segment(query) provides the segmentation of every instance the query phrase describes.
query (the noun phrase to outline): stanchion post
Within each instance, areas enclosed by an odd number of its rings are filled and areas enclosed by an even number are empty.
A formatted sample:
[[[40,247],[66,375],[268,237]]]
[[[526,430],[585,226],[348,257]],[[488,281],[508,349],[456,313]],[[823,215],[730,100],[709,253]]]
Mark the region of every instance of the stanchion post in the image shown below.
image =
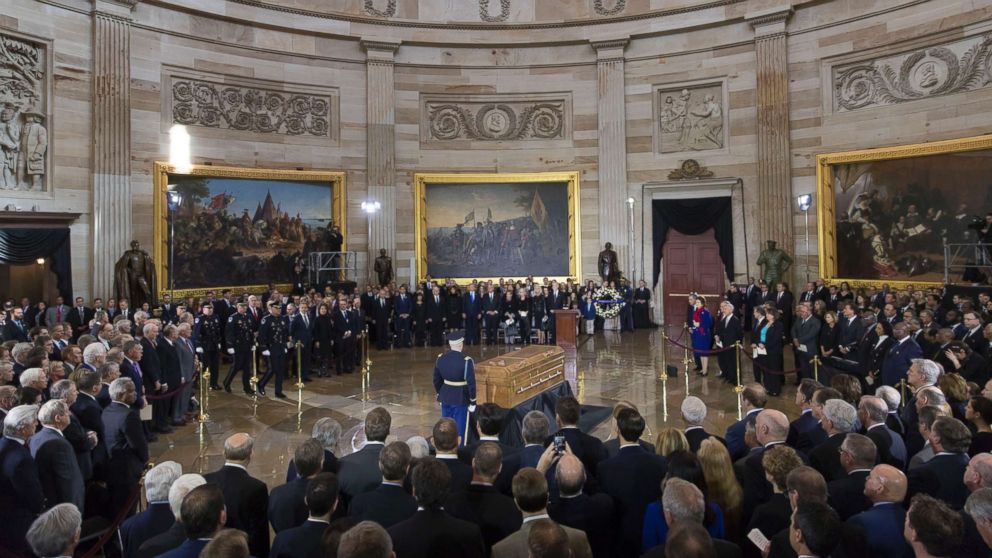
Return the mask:
[[[365,372],[367,373],[370,369],[372,362],[369,351],[369,340],[368,329],[367,324],[364,329],[363,341],[365,361]]]
[[[295,343],[296,353],[297,375],[297,382],[295,386],[298,390],[298,399],[302,401],[302,391],[304,387],[304,383],[302,379],[302,364],[301,360],[302,344],[299,340]]]
[[[690,357],[689,352],[688,345],[683,345],[683,351],[684,355],[683,360],[686,387],[685,394],[687,397],[689,394],[689,365],[694,360]],[[683,330],[683,338],[686,342],[691,344],[691,337],[686,337],[685,333],[689,332],[688,323],[684,323]]]
[[[734,389],[736,396],[738,413],[737,411],[738,420],[743,420],[742,401],[742,393],[744,389],[741,380],[741,369],[742,361],[741,357],[743,346],[740,340],[735,342],[736,364],[736,385]]]
[[[201,426],[209,420],[208,407],[209,387],[208,389],[210,372],[204,370],[199,358],[195,358],[195,369],[197,373],[199,381],[200,409],[197,420]]]
[[[819,383],[819,366],[821,362],[817,355],[814,355],[811,360],[813,365],[814,376],[814,380]]]
[[[901,396],[900,407],[905,407],[906,403],[906,396],[907,392],[906,387],[906,380],[901,378],[900,382],[900,388]]]
[[[257,345],[253,345],[251,350],[252,354],[251,359],[251,367],[252,375],[250,379],[250,383],[253,394],[252,393],[253,405],[253,417],[255,417],[257,413],[258,401],[258,391],[257,362],[256,358],[257,349]]]
[[[664,382],[669,379],[667,372],[667,351],[668,337],[666,333],[663,328],[661,333],[662,339],[662,370],[659,379]]]

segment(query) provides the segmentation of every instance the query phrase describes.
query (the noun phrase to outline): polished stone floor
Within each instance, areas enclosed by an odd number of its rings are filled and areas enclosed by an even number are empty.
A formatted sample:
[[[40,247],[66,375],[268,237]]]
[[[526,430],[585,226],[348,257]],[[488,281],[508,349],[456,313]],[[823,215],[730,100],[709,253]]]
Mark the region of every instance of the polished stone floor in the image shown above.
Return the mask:
[[[348,454],[363,441],[362,422],[366,413],[376,406],[385,406],[392,415],[392,434],[403,440],[415,435],[427,436],[440,415],[432,385],[433,364],[440,348],[421,348],[371,352],[372,363],[369,373],[317,379],[305,385],[300,402],[297,391],[287,384],[288,399],[280,400],[270,397],[259,397],[256,409],[252,398],[239,393],[210,392],[208,409],[210,417],[203,429],[194,423],[162,436],[151,447],[152,461],[174,460],[181,463],[185,472],[208,472],[223,465],[223,440],[232,433],[244,431],[255,437],[255,455],[248,470],[271,487],[281,484],[295,447],[308,437],[315,420],[329,415],[341,423],[344,432],[336,455]],[[601,332],[591,336],[581,336],[574,355],[566,360],[566,374],[580,403],[612,407],[619,399],[636,403],[647,420],[645,438],[653,441],[658,431],[667,426],[685,427],[678,410],[686,393],[702,398],[710,409],[705,423],[708,431],[721,434],[738,416],[737,398],[733,387],[714,377],[718,371],[715,357],[710,359],[708,377],[683,373],[683,350],[671,345],[663,356],[661,329],[629,333]],[[794,389],[786,388],[781,397],[771,399],[769,407],[781,409],[793,417],[799,412],[793,402]],[[514,349],[476,346],[465,349],[478,362]],[[678,377],[660,381],[663,359],[679,367]],[[610,436],[611,425],[605,420],[591,433],[605,439]],[[750,365],[745,358],[744,381],[752,379]],[[674,331],[671,336],[678,339],[680,332]]]

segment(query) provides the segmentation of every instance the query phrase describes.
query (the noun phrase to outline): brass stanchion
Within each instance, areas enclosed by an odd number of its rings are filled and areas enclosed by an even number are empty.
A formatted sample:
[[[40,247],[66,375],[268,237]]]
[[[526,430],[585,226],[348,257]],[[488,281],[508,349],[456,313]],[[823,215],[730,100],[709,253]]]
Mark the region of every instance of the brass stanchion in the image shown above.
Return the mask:
[[[689,396],[689,364],[693,362],[693,359],[689,353],[688,345],[683,345],[683,350],[684,356],[683,360],[685,380],[685,396]],[[687,323],[684,323],[683,331],[684,329],[683,339],[685,339],[687,343],[691,343],[691,333],[688,337],[684,334],[689,333],[689,328]]]
[[[372,362],[370,355],[368,338],[369,340],[368,332],[368,328],[366,324],[363,333],[363,340],[364,352],[363,352],[365,359],[364,363],[365,365],[365,371],[368,372],[371,366]]]
[[[900,407],[905,407],[906,403],[907,388],[906,387],[906,379],[902,379],[899,381],[900,387],[901,399],[900,403]]]
[[[669,378],[667,372],[667,347],[668,337],[663,328],[661,333],[662,337],[662,370],[659,379],[665,383]]]
[[[256,354],[257,350],[257,346],[253,344],[251,351],[252,351],[251,364],[252,375],[250,379],[250,383],[253,394],[252,393],[253,405],[253,417],[257,416],[258,398],[258,384]]]
[[[302,342],[297,341],[295,345],[296,351],[297,382],[295,385],[298,391],[297,412],[297,432],[302,432],[302,416],[303,412],[302,405],[302,399],[304,384],[302,377],[302,362],[301,358]]]
[[[813,365],[814,376],[814,380],[819,383],[819,373],[818,373],[821,362],[817,355],[814,355],[811,361]]]
[[[199,380],[200,410],[198,414],[197,420],[202,429],[204,424],[209,420],[208,407],[209,387],[210,372],[203,370],[202,364],[198,358],[195,358],[195,367]]]
[[[743,420],[742,401],[742,393],[744,389],[741,380],[741,366],[742,362],[741,355],[743,348],[743,346],[740,340],[735,342],[736,363],[737,367],[736,374],[736,385],[734,390],[736,394],[738,414],[738,420]]]

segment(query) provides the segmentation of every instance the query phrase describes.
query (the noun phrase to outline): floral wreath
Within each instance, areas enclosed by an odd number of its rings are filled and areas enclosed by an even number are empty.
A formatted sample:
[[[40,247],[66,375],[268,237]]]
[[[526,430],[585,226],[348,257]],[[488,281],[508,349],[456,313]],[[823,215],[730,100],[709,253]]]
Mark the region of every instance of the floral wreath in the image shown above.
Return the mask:
[[[593,293],[594,305],[597,316],[606,319],[616,318],[619,314],[622,308],[626,303],[623,297],[616,289],[608,287],[600,287]]]

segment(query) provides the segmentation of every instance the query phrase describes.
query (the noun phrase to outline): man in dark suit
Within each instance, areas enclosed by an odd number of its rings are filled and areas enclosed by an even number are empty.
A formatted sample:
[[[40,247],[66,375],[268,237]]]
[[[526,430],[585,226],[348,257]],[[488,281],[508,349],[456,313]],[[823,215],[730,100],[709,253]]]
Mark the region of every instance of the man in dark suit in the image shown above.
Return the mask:
[[[843,304],[842,313],[844,314],[839,323],[838,348],[841,353],[846,356],[858,343],[863,335],[865,329],[860,316],[858,316],[852,303],[847,302]]]
[[[330,472],[336,475],[339,471],[339,463],[337,458],[334,453],[341,435],[341,425],[334,419],[330,417],[322,417],[315,422],[312,430],[311,437],[321,443],[324,449],[324,458],[322,472]],[[291,458],[287,468],[286,482],[292,481],[298,477],[294,462]]]
[[[205,478],[198,474],[185,474],[175,481],[169,491],[169,508],[175,520],[165,532],[143,541],[138,541],[139,547],[138,552],[134,555],[138,558],[154,558],[179,546],[186,540],[185,534],[181,519],[181,508],[182,502],[186,495],[195,488],[206,484]]]
[[[137,410],[133,406],[135,402],[136,392],[133,381],[129,378],[120,377],[111,384],[110,391],[112,402],[102,413],[104,437],[108,455],[108,460],[105,471],[112,509],[120,510],[124,507],[132,491],[138,482],[149,458],[148,443],[143,432]]]
[[[524,447],[508,456],[504,455],[502,466],[496,485],[498,490],[504,494],[508,495],[512,494],[511,489],[512,477],[521,469],[527,467],[536,467],[545,448],[544,443],[549,435],[549,421],[543,411],[532,410],[525,415],[522,422],[521,432],[524,442]]]
[[[558,462],[555,475],[557,482],[559,497],[549,502],[548,513],[551,518],[563,525],[585,532],[595,558],[606,558],[612,555],[612,550],[615,540],[612,522],[614,511],[614,503],[610,496],[600,493],[591,495],[584,493],[582,489],[586,482],[586,475],[581,461],[573,455],[565,454]]]
[[[500,315],[499,310],[501,298],[496,293],[493,284],[488,284],[486,288],[486,292],[482,297],[482,308],[483,317],[486,333],[486,339],[487,345],[494,345],[497,341],[497,333],[500,321]]]
[[[274,558],[319,558],[323,556],[322,547],[322,540],[337,502],[338,488],[337,477],[331,473],[318,473],[309,480],[305,499],[310,516],[302,525],[284,530],[276,535],[269,555]]]
[[[463,439],[458,454],[460,459],[470,467],[476,449],[483,443],[489,442],[499,445],[504,458],[517,452],[517,448],[501,442],[499,436],[503,430],[504,424],[507,414],[506,410],[493,403],[480,404],[474,414],[476,422],[476,433],[480,439],[469,442]]]
[[[350,503],[351,498],[359,494],[375,489],[382,482],[382,477],[378,467],[378,458],[391,428],[391,417],[387,410],[381,407],[376,407],[366,415],[365,426],[366,444],[362,449],[349,455],[342,457],[339,461],[339,480],[342,503]]]
[[[494,483],[500,470],[503,457],[499,445],[487,441],[477,448],[472,459],[473,479],[467,490],[449,495],[444,508],[454,517],[468,521],[480,527],[487,555],[494,544],[518,530],[523,520],[512,498],[499,493],[495,487]]]
[[[4,341],[29,342],[28,332],[29,330],[23,318],[23,311],[19,308],[15,308],[11,310],[4,324],[1,334]]]
[[[84,431],[92,431],[97,433],[98,444],[89,452],[94,473],[99,477],[100,469],[107,459],[102,420],[102,407],[96,398],[102,387],[100,373],[84,369],[76,383],[78,394],[75,402],[71,405],[70,410],[77,418]]]
[[[601,440],[581,431],[578,426],[581,410],[581,406],[573,396],[564,396],[558,398],[555,404],[555,420],[560,429],[545,441],[545,445],[552,443],[555,435],[563,435],[573,454],[581,460],[586,470],[590,476],[596,476],[598,464],[606,459],[606,452]]]
[[[549,329],[550,335],[549,344],[556,344],[556,320],[553,311],[568,308],[568,296],[564,291],[560,289],[560,284],[556,281],[552,281],[551,287],[546,302],[549,321]]]
[[[768,398],[765,388],[759,383],[750,383],[745,385],[741,394],[742,400],[742,410],[744,414],[743,418],[727,427],[725,438],[732,460],[740,459],[748,452],[744,442],[745,424],[748,416],[755,415],[763,410]]]
[[[213,537],[219,532],[226,522],[225,500],[222,491],[217,485],[207,484],[198,487],[189,492],[183,500],[181,507],[182,524],[186,535],[186,540],[176,548],[161,555],[161,558],[198,558],[204,548]]]
[[[305,499],[309,480],[322,470],[323,448],[319,442],[311,438],[306,440],[296,448],[294,455],[294,462],[297,469],[298,477],[294,480],[273,489],[269,497],[268,517],[273,529],[277,533],[287,529],[300,526],[307,520],[308,511]]]
[[[617,419],[621,441],[620,451],[616,456],[600,463],[597,472],[603,492],[613,497],[618,507],[617,514],[620,519],[619,535],[617,548],[621,556],[634,556],[640,552],[644,512],[648,504],[656,500],[660,492],[660,483],[667,471],[667,463],[664,457],[648,453],[637,444],[645,426],[643,417],[638,412],[631,409],[623,409],[618,415]]]
[[[0,440],[0,485],[0,513],[4,520],[0,523],[0,546],[12,552],[26,555],[28,550],[24,536],[33,521],[45,508],[45,497],[34,460],[27,445],[31,437],[35,434],[38,410],[36,405],[21,405],[13,408],[8,412],[3,424],[3,436]]]
[[[829,482],[827,486],[830,504],[835,509],[842,520],[846,520],[851,517],[868,509],[872,504],[865,494],[865,481],[876,461],[877,451],[873,442],[866,436],[854,433],[848,433],[845,438],[840,448],[840,458],[841,464],[847,474],[843,477]]]
[[[743,332],[740,321],[734,314],[734,305],[728,301],[721,301],[720,306],[720,315],[715,321],[714,328],[715,336],[714,340],[716,348],[721,349],[732,347],[736,343],[743,340]],[[736,351],[728,350],[717,354],[721,378],[728,383],[736,384],[738,380],[737,357]]]
[[[781,282],[775,285],[776,291],[774,300],[776,309],[779,311],[783,324],[786,340],[791,341],[792,326],[794,319],[794,297],[789,288],[789,283]]]
[[[416,500],[405,490],[403,484],[409,469],[411,458],[409,447],[404,442],[394,442],[380,450],[378,464],[383,480],[381,484],[373,490],[356,495],[352,500],[349,509],[349,516],[356,521],[370,520],[388,528],[411,517],[417,510]]]
[[[903,536],[906,511],[903,505],[907,489],[907,478],[901,471],[889,465],[882,464],[874,467],[864,481],[864,493],[872,503],[872,507],[848,519],[846,523],[861,531],[865,544],[865,556],[887,557],[912,556],[911,551]]]
[[[481,558],[486,555],[481,532],[478,526],[451,516],[442,507],[448,494],[451,477],[447,467],[435,459],[426,458],[414,468],[412,475],[413,491],[420,509],[412,517],[391,527],[388,531],[393,543],[396,556],[404,558]]]
[[[146,473],[144,485],[146,498],[148,506],[145,510],[129,518],[120,526],[119,533],[123,556],[137,557],[142,543],[167,531],[176,522],[168,498],[172,484],[181,476],[182,470],[178,463],[171,461],[167,461],[157,465]]]
[[[457,424],[452,418],[442,418],[435,424],[432,434],[432,439],[436,452],[437,459],[448,468],[451,480],[450,491],[455,492],[467,490],[472,478],[472,467],[459,458],[459,445],[460,437]]]
[[[426,316],[425,319],[429,335],[429,344],[432,346],[439,346],[443,345],[443,335],[445,327],[445,303],[444,298],[441,294],[440,288],[435,286],[431,293],[425,293]]]
[[[313,338],[315,322],[310,313],[309,305],[305,302],[300,302],[299,311],[291,315],[289,319],[289,330],[291,341],[295,344],[300,343],[299,352],[293,349],[293,356],[299,354],[300,360],[298,364],[300,371],[300,380],[304,382],[310,382],[309,374],[311,366],[311,360],[313,349]]]
[[[908,473],[908,488],[906,502],[910,501],[915,494],[922,493],[927,494],[943,501],[953,509],[962,509],[968,496],[968,489],[962,480],[969,461],[967,451],[971,441],[971,434],[967,427],[958,420],[950,417],[939,417],[934,422],[930,430],[929,440],[934,452],[933,458]]]
[[[821,327],[821,322],[812,312],[812,303],[805,302],[799,305],[797,318],[791,328],[791,335],[796,358],[800,371],[797,378],[797,382],[804,378],[813,378],[811,359],[819,354],[819,334]]]
[[[413,346],[413,341],[411,335],[411,320],[414,304],[413,300],[407,292],[406,284],[399,287],[399,292],[394,298],[392,302],[393,312],[393,319],[396,337],[395,344],[400,347],[408,348]]]
[[[72,329],[72,338],[73,342],[77,341],[80,336],[90,332],[90,322],[94,316],[94,310],[85,306],[83,297],[76,297],[74,306],[66,319]]]
[[[468,290],[463,296],[463,318],[465,326],[465,341],[467,345],[477,345],[480,341],[480,324],[482,319],[483,311],[482,298],[476,290],[476,285],[473,283],[468,286]]]
[[[800,416],[790,423],[788,436],[785,442],[790,446],[798,449],[797,445],[801,435],[819,426],[819,421],[813,414],[812,410],[813,396],[818,388],[823,387],[818,382],[811,378],[803,378],[797,388],[795,401],[801,411]]]
[[[143,336],[139,339],[142,349],[139,363],[143,385],[143,391],[145,395],[158,395],[163,389],[164,380],[162,376],[161,362],[157,351],[159,330],[158,325],[154,323],[146,323],[142,330]],[[160,433],[173,433],[173,428],[168,424],[170,407],[167,400],[157,400],[152,403],[152,431]]]
[[[171,324],[164,327],[164,335],[159,341],[156,348],[160,365],[161,375],[161,380],[164,386],[163,391],[174,391],[181,385],[183,380],[177,344],[179,337],[177,326]],[[166,413],[165,421],[167,425],[176,426],[185,426],[185,421],[181,419],[173,421],[175,410],[178,406],[179,392],[161,401]]]
[[[743,477],[741,483],[743,491],[743,505],[745,509],[752,509],[767,502],[773,493],[773,489],[765,474],[762,461],[765,453],[772,448],[779,445],[784,445],[788,434],[789,420],[782,412],[771,409],[766,409],[757,414],[755,425],[755,436],[760,450],[749,454],[744,463]]]
[[[859,402],[858,415],[860,422],[866,429],[866,434],[874,443],[877,449],[879,462],[893,466],[901,470],[905,468],[908,458],[905,444],[901,436],[887,427],[886,422],[888,415],[888,407],[884,400],[875,396],[863,396]]]
[[[883,362],[881,380],[884,385],[897,386],[899,381],[905,378],[910,367],[913,359],[922,358],[922,349],[909,335],[909,326],[904,322],[899,322],[893,328],[893,336],[897,342],[889,350]]]
[[[72,445],[66,440],[62,431],[68,426],[70,421],[68,405],[63,400],[53,399],[42,405],[38,416],[42,429],[32,436],[28,444],[35,462],[48,507],[63,503],[71,503],[81,510],[84,506],[84,481]]]
[[[983,326],[982,321],[978,313],[974,311],[966,311],[962,317],[964,326],[966,331],[961,340],[964,343],[970,347],[972,351],[980,352],[987,343],[982,332]]]
[[[204,476],[207,482],[219,486],[222,492],[227,512],[225,526],[243,531],[248,534],[249,548],[252,555],[261,558],[268,556],[269,544],[269,530],[267,520],[269,497],[265,483],[250,476],[246,468],[252,460],[254,439],[246,433],[236,433],[227,438],[224,443],[224,451],[225,465],[220,469]]]
[[[693,453],[697,453],[703,441],[713,436],[722,443],[727,443],[720,437],[706,432],[703,426],[703,422],[707,414],[707,409],[705,403],[697,397],[693,396],[688,396],[683,401],[681,405],[681,411],[682,417],[688,426],[685,430],[685,436]]]
[[[857,418],[857,411],[852,405],[840,399],[829,399],[823,406],[821,425],[828,437],[825,441],[813,448],[810,453],[810,465],[821,473],[828,483],[839,478],[845,477],[846,473],[840,462],[840,448],[847,434],[853,431]]]
[[[379,290],[379,296],[372,302],[372,306],[365,308],[367,313],[372,319],[376,333],[376,347],[380,350],[386,350],[390,348],[391,344],[391,337],[390,324],[393,312],[392,303],[388,295],[388,291],[385,287]]]
[[[349,301],[342,300],[338,309],[333,312],[332,317],[334,341],[336,372],[339,376],[343,373],[352,374],[355,364],[356,338],[354,334]]]

